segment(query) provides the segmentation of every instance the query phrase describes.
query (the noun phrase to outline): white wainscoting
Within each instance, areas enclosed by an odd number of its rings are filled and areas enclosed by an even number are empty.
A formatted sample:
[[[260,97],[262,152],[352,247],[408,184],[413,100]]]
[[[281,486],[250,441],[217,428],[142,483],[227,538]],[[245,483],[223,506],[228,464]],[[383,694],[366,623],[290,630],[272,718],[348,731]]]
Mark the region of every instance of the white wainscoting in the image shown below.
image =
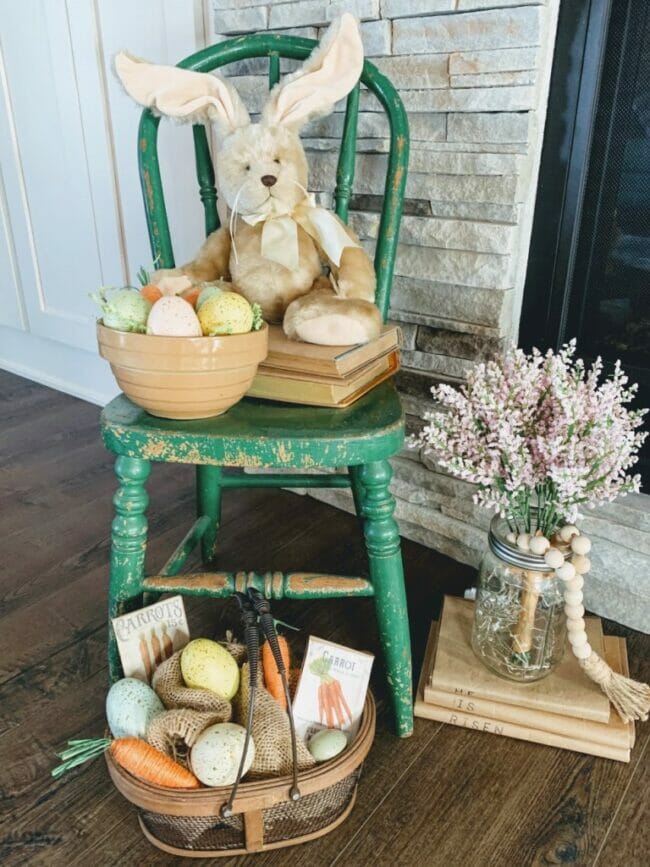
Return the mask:
[[[121,285],[135,281],[138,267],[151,264],[137,168],[137,127],[140,109],[124,94],[112,70],[112,57],[122,48],[157,62],[170,64],[210,43],[210,0],[23,0],[19,3],[4,3],[0,20],[0,366],[78,396],[101,403],[117,393],[108,366],[97,356],[94,329],[96,309],[87,295],[102,285]],[[176,257],[181,262],[193,255],[203,233],[203,219],[194,172],[191,127],[161,125],[160,150],[165,193]]]

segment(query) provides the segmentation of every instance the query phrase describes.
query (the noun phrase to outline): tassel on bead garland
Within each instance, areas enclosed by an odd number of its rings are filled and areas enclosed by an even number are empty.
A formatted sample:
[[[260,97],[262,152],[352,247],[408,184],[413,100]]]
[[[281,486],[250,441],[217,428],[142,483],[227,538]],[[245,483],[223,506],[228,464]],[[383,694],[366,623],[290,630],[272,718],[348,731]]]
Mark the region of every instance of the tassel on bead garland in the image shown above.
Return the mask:
[[[561,541],[570,545],[572,553],[571,561],[565,561],[562,551],[550,546],[544,555],[546,563],[555,569],[555,575],[564,582],[565,610],[569,642],[583,670],[603,690],[625,723],[634,720],[647,720],[650,712],[650,686],[633,680],[613,671],[607,664],[589,645],[585,628],[583,598],[584,575],[588,574],[591,564],[587,556],[591,549],[591,541],[570,524],[558,531]]]

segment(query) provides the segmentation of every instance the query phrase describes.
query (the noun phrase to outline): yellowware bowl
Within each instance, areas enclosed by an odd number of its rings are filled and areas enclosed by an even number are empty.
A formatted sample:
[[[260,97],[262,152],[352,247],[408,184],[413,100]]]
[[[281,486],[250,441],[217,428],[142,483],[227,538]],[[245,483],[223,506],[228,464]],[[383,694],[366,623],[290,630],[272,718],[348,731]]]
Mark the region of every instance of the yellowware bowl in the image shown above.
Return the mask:
[[[97,332],[100,355],[109,362],[114,375],[121,389],[133,402],[155,416],[172,419],[193,419],[219,416],[240,400],[249,388],[259,365],[268,354],[268,327],[265,323],[260,330],[242,334],[213,337],[166,337],[125,332],[108,328],[98,321]]]

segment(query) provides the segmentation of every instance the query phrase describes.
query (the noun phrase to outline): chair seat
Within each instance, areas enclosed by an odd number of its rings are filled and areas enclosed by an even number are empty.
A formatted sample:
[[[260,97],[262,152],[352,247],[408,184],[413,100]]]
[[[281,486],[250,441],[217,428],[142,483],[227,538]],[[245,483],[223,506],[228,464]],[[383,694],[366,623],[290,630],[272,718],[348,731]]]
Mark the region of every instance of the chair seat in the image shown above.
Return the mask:
[[[238,403],[222,416],[208,419],[179,421],[162,419],[150,415],[122,394],[107,405],[102,414],[102,434],[105,446],[116,454],[155,461],[240,467],[299,468],[350,466],[388,458],[399,450],[404,440],[404,415],[397,392],[391,383],[382,383],[348,408],[336,409],[290,405],[247,398]]]

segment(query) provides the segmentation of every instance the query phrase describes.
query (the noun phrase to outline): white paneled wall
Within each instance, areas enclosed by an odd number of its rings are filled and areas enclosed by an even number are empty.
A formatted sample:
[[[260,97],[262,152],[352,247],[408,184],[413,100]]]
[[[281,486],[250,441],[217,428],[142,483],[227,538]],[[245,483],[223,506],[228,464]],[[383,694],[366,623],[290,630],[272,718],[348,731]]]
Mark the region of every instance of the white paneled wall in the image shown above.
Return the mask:
[[[113,55],[122,48],[157,62],[171,64],[211,42],[209,5],[201,0],[23,0],[19,3],[3,2],[0,18],[0,366],[100,403],[117,392],[107,365],[97,356],[94,329],[95,308],[87,294],[102,285],[120,285],[134,280],[139,266],[151,264],[137,168],[137,127],[140,110],[125,95],[111,69]],[[161,165],[176,256],[180,262],[193,254],[203,232],[203,218],[194,175],[191,129],[164,123],[160,136]]]

